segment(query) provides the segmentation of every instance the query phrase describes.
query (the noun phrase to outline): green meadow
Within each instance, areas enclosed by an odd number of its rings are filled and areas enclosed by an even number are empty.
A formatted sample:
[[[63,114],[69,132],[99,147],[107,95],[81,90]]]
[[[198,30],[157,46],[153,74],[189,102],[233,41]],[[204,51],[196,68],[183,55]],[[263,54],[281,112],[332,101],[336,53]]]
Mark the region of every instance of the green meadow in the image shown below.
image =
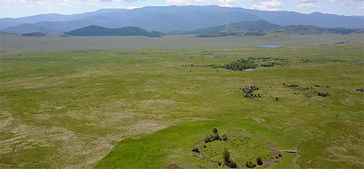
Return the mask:
[[[92,37],[21,37],[11,36],[3,37],[0,57],[0,168],[8,169],[19,168],[82,168],[113,169],[117,168],[140,169],[168,168],[172,169],[213,168],[226,168],[223,158],[223,152],[226,148],[230,153],[230,158],[237,163],[237,168],[247,168],[246,162],[257,164],[256,158],[262,158],[263,164],[254,168],[320,168],[324,169],[347,168],[364,168],[364,35],[319,35],[315,36],[285,35],[269,35],[264,37],[230,37],[218,38],[168,37],[159,39],[134,37],[118,38]],[[242,58],[266,58],[266,63],[278,59],[285,60],[284,64],[241,71],[235,71],[208,66],[227,64]],[[257,86],[260,97],[244,97],[241,87]],[[220,136],[227,135],[227,140],[203,141],[217,127]],[[279,44],[282,48],[263,48],[259,45]],[[198,147],[199,153],[193,152]],[[319,93],[328,94],[322,97]]]

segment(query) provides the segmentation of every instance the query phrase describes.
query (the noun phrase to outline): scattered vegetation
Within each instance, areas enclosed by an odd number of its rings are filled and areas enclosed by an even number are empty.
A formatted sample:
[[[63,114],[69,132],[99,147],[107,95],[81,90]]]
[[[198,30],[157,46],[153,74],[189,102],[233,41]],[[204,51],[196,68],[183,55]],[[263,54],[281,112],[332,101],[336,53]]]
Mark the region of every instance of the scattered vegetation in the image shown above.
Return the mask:
[[[327,97],[331,95],[327,92],[323,92],[319,90],[322,90],[323,86],[317,84],[309,87],[302,86],[298,84],[294,83],[288,83],[290,84],[283,83],[283,86],[290,88],[297,91],[301,91],[307,98],[310,98],[314,96]],[[329,88],[329,86],[327,85],[323,87],[325,88]]]
[[[258,93],[255,92],[259,90],[259,88],[257,86],[253,85],[251,86],[241,87],[240,89],[243,93],[245,98],[255,98],[259,97],[260,99],[261,95]]]
[[[304,63],[310,63],[314,61],[311,59],[301,59],[301,62]]]

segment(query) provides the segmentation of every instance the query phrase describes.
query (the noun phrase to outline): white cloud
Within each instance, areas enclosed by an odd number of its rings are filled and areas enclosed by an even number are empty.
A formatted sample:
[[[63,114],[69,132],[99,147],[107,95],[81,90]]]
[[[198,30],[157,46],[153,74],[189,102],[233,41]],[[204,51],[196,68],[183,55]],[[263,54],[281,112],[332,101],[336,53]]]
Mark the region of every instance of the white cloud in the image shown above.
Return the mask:
[[[219,1],[219,5],[223,6],[227,6],[228,7],[237,5],[239,3],[238,0],[219,0],[218,3]]]
[[[330,0],[330,2],[337,3],[342,3],[348,5],[356,4],[361,3],[361,4],[364,3],[364,0]]]
[[[360,6],[358,8],[362,10],[364,10],[364,5]]]
[[[352,6],[354,5],[358,8],[356,9],[363,10],[364,10],[364,0],[330,0],[330,2],[335,3],[340,3],[344,5],[349,5],[347,6],[352,5]]]
[[[316,5],[317,1],[318,0],[300,0],[297,5],[297,7],[302,8],[307,8],[314,7]]]
[[[337,2],[350,3],[360,2],[364,2],[364,0],[329,0],[332,2]]]
[[[283,3],[282,0],[262,0],[252,6],[253,9],[268,11],[272,11],[277,10],[282,7]]]

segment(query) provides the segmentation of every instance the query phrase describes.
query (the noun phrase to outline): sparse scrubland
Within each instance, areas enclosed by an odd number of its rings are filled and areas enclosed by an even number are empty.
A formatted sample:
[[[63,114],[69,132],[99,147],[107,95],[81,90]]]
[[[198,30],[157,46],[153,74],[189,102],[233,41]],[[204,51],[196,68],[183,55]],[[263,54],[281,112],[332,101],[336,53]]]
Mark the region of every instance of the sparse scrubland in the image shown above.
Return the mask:
[[[248,39],[244,37],[230,37],[207,39],[188,37],[172,37],[149,39],[132,37],[124,38],[95,38],[102,41],[87,42],[92,38],[58,37],[7,37],[2,41],[11,42],[8,38],[29,38],[17,44],[29,43],[29,47],[7,43],[1,48],[0,66],[0,168],[134,168],[233,168],[364,168],[364,91],[364,38],[360,36],[335,36],[323,35],[311,36],[269,35]],[[223,68],[228,64],[241,60],[252,62],[256,67],[237,71]],[[280,42],[281,48],[262,48],[257,46]],[[44,43],[47,49],[41,51],[40,42]],[[137,46],[133,38],[137,39],[142,46]],[[343,44],[335,44],[342,41],[350,41]],[[109,43],[115,46],[102,46]],[[101,47],[93,50],[93,46]]]

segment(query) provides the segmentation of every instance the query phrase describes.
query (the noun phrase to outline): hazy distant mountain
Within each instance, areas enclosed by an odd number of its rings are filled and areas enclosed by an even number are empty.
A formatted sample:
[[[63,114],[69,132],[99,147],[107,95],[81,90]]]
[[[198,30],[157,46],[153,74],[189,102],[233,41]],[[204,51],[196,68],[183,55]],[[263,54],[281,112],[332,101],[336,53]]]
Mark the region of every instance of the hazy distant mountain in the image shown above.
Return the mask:
[[[123,9],[101,10],[82,14],[72,15],[41,15],[23,18],[13,19],[0,19],[0,24],[4,31],[22,33],[36,32],[55,33],[61,33],[90,25],[95,25],[113,28],[129,26],[134,26],[149,30],[154,30],[164,32],[193,30],[208,27],[243,21],[264,20],[276,24],[284,26],[289,25],[311,25],[323,27],[329,27],[364,28],[364,16],[343,16],[318,13],[306,14],[302,14],[294,12],[276,11],[261,11],[238,8],[233,8],[214,6],[166,6],[164,7],[147,7],[129,10]]]
[[[282,26],[275,24],[273,24],[263,20],[259,20],[255,21],[246,21],[235,23],[225,24],[225,25],[199,29],[192,31],[182,31],[172,33],[174,34],[193,34],[199,37],[208,37],[231,36],[237,36],[248,35],[261,36],[267,33],[275,33],[279,32],[286,33],[307,35],[308,34],[322,34],[322,33],[341,34],[360,33],[363,31],[360,29],[338,28],[325,28],[316,26],[304,25],[294,25]]]
[[[175,34],[194,34],[200,36],[220,36],[239,35],[243,35],[247,33],[254,33],[275,30],[282,28],[282,26],[270,23],[266,21],[262,20],[258,20],[256,21],[242,21],[242,22],[226,24],[221,26],[217,26],[189,31],[177,33],[172,33]]]
[[[23,24],[31,24],[41,22],[62,22],[75,20],[79,20],[85,18],[110,12],[117,10],[118,11],[123,10],[121,9],[105,9],[101,10],[79,14],[68,15],[54,14],[45,14],[32,16],[17,18],[4,18],[0,19],[0,29],[3,29]]]
[[[162,33],[158,32],[149,32],[143,29],[137,27],[133,27],[113,28],[107,28],[99,26],[92,25],[86,27],[67,32],[64,34],[75,36],[138,36],[157,37],[162,37],[163,35]]]

